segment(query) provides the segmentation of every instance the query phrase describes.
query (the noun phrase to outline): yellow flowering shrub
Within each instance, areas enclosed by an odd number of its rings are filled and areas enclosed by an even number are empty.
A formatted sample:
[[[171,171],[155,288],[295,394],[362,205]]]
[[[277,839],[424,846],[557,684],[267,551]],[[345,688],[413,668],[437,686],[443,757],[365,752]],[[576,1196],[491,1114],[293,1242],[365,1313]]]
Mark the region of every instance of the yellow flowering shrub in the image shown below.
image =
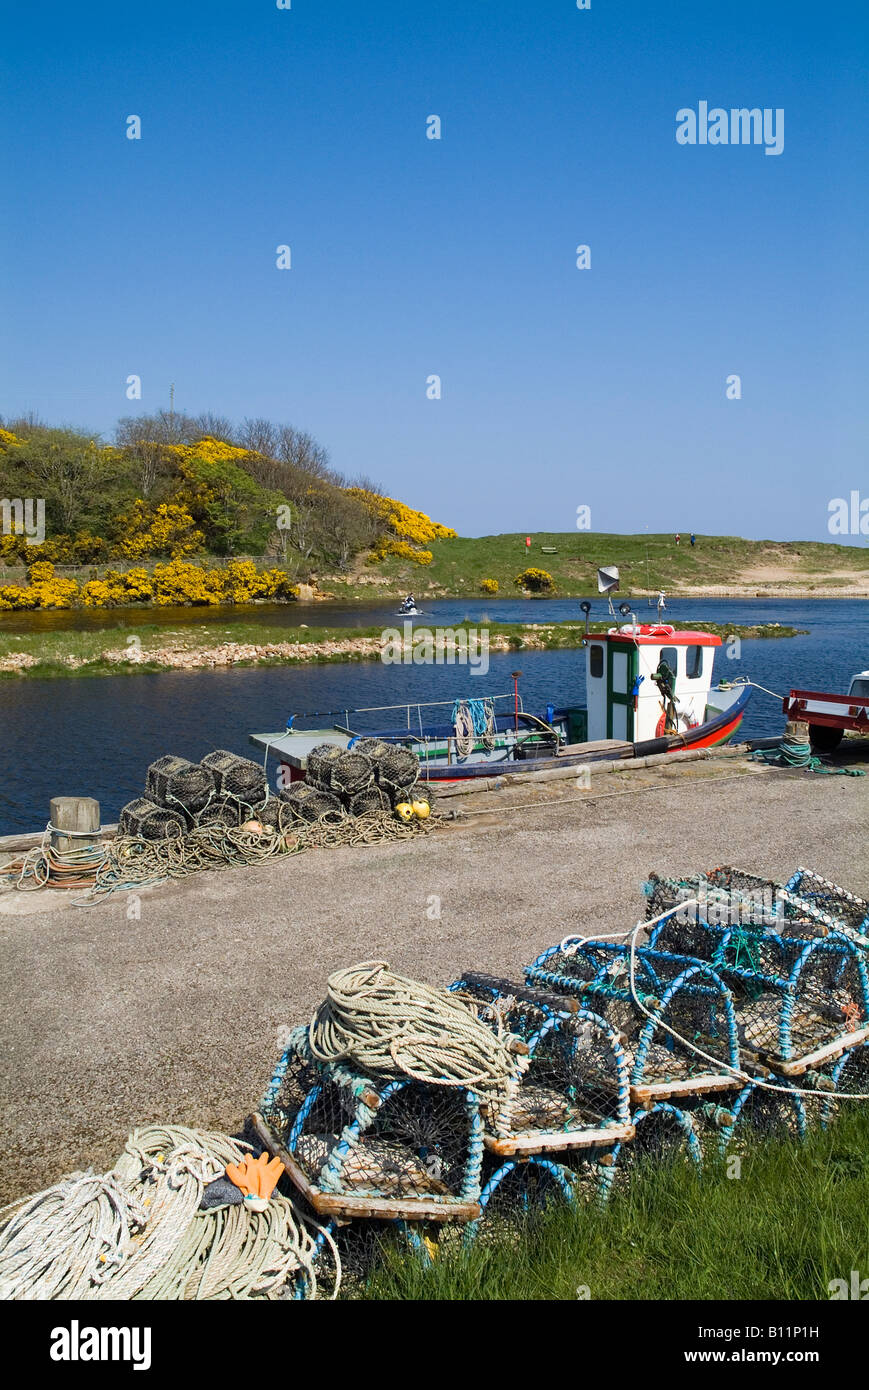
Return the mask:
[[[202,550],[205,536],[196,527],[193,517],[184,505],[163,503],[154,508],[142,499],[137,499],[128,513],[118,518],[118,525],[122,533],[118,547],[121,553],[130,560],[148,556],[167,555],[174,558]]]
[[[257,598],[283,600],[297,599],[299,590],[285,571],[275,568],[259,572],[251,561],[234,560],[224,569],[204,567],[177,557],[169,562],[156,565],[152,576],[143,567],[134,567],[125,573],[109,568],[103,576],[89,580],[79,588],[75,580],[57,577],[50,562],[38,561],[30,565],[28,586],[14,584],[0,587],[0,611],[71,607],[104,608],[140,603],[155,603],[160,606],[215,605],[222,603],[248,603]]]
[[[209,462],[236,462],[249,456],[252,451],[209,437],[205,437],[193,444],[168,446],[166,452],[183,463],[195,458],[203,459]]]
[[[19,585],[0,586],[0,611],[17,610],[26,610],[38,607],[39,601],[38,596],[34,589],[23,587]]]
[[[18,438],[11,432],[0,427],[0,447],[7,448],[12,446],[21,444],[23,441]]]
[[[237,603],[247,603],[258,597],[263,597],[266,586],[252,560],[232,560],[226,566],[223,576],[223,596],[226,601]]]
[[[16,606],[27,608],[37,607],[47,609],[71,607],[74,599],[78,596],[79,590],[77,582],[72,579],[65,579],[55,575],[53,563],[45,561],[37,561],[31,565],[28,571],[28,588],[24,590],[25,600]],[[20,586],[7,586],[7,594]]]
[[[530,567],[514,578],[514,585],[526,589],[533,593],[548,593],[554,591],[555,585],[553,578],[548,572],[539,568]]]
[[[489,578],[483,578],[480,583],[480,588],[481,592],[492,595],[497,594],[499,590],[499,581]]]
[[[381,543],[380,552],[381,558],[390,555],[410,560],[415,563],[422,565],[431,564],[434,555],[430,550],[418,549],[404,540],[398,539],[387,539]]]
[[[167,563],[155,565],[153,573],[154,601],[161,606],[219,604],[223,598],[223,580],[220,570],[209,569],[175,558]]]
[[[122,577],[126,602],[132,603],[149,601],[153,599],[154,589],[150,577],[144,568],[135,567],[128,570]],[[108,570],[106,578],[115,573]]]
[[[431,552],[421,548],[432,541],[439,539],[455,539],[457,534],[453,529],[432,521],[426,514],[415,510],[395,499],[383,497],[364,488],[352,487],[345,490],[346,494],[361,501],[384,528],[386,535],[374,552],[378,559],[390,554],[410,559],[419,564],[430,564],[433,557]]]

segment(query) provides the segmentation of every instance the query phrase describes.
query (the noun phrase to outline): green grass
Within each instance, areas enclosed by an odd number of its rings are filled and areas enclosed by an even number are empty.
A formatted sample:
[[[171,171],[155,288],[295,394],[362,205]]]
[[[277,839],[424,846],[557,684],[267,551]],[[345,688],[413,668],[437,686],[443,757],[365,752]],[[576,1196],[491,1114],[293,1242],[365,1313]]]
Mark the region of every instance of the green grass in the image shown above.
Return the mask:
[[[647,1300],[828,1299],[831,1279],[848,1278],[854,1269],[869,1277],[869,1224],[866,1219],[866,1195],[869,1178],[869,1112],[854,1106],[829,1131],[813,1130],[804,1145],[786,1140],[758,1142],[743,1161],[740,1178],[728,1178],[725,1166],[717,1159],[698,1176],[692,1166],[681,1162],[638,1169],[624,1191],[615,1192],[606,1211],[553,1204],[510,1239],[495,1244],[479,1241],[468,1253],[443,1254],[426,1269],[417,1258],[393,1248],[386,1249],[364,1292],[364,1298],[382,1300],[576,1300],[579,1286],[587,1286],[591,1299]]]
[[[222,642],[262,647],[278,643],[296,643],[312,649],[325,642],[343,644],[339,651],[303,651],[298,657],[260,655],[235,660],[234,665],[279,665],[309,662],[323,663],[378,659],[373,653],[354,651],[349,644],[360,638],[380,642],[382,627],[354,628],[287,627],[255,622],[226,624],[222,622],[174,625],[172,621],[123,626],[123,610],[118,610],[118,626],[101,630],[46,632],[0,635],[0,659],[16,652],[36,656],[37,664],[18,671],[0,671],[0,678],[16,679],[127,674],[174,669],[160,660],[159,649],[167,647],[191,652],[211,651]],[[584,623],[519,624],[465,623],[454,627],[487,631],[494,650],[496,639],[503,639],[509,649],[575,649],[581,645],[585,630]],[[705,628],[722,636],[759,637],[789,637],[801,630],[781,625],[752,627],[705,624]],[[123,652],[132,635],[140,641],[143,660],[118,662],[106,660],[105,651]],[[604,631],[609,623],[593,623],[591,631]]]
[[[424,568],[394,558],[370,569],[370,574],[385,576],[390,582],[382,587],[328,578],[323,587],[362,599],[409,589],[424,595],[429,584],[450,595],[477,594],[483,577],[499,581],[501,598],[519,595],[513,579],[529,564],[551,573],[560,596],[597,594],[596,574],[599,566],[616,564],[620,569],[622,593],[678,589],[683,592],[707,586],[724,588],[742,583],[743,572],[758,565],[798,569],[799,579],[764,580],[756,586],[764,591],[790,585],[821,591],[837,582],[846,587],[854,581],[836,579],[836,572],[869,573],[869,547],[802,541],[789,542],[753,541],[738,537],[697,535],[697,544],[692,550],[686,533],[677,547],[672,534],[628,535],[578,531],[562,533],[534,533],[530,550],[525,547],[525,532],[430,543],[433,562]],[[543,555],[543,546],[556,546],[557,554]]]

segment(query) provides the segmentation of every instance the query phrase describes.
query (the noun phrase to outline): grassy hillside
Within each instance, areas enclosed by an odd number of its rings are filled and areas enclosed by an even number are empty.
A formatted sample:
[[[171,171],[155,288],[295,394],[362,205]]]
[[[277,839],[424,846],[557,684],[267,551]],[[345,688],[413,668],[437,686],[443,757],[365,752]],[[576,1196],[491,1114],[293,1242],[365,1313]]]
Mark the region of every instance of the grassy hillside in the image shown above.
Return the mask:
[[[738,537],[698,535],[694,549],[685,535],[677,547],[673,535],[628,535],[582,532],[533,534],[531,548],[526,550],[524,533],[430,542],[432,562],[423,568],[390,559],[376,566],[361,565],[352,576],[321,575],[322,587],[362,597],[408,589],[428,595],[478,593],[482,578],[497,579],[501,596],[519,596],[513,580],[529,564],[550,572],[560,596],[595,594],[598,566],[615,564],[620,568],[622,593],[667,591],[686,594],[713,590],[742,595],[806,592],[822,596],[838,591],[869,594],[869,546],[847,546],[814,542],[749,541]],[[544,547],[555,547],[556,554],[544,554]]]

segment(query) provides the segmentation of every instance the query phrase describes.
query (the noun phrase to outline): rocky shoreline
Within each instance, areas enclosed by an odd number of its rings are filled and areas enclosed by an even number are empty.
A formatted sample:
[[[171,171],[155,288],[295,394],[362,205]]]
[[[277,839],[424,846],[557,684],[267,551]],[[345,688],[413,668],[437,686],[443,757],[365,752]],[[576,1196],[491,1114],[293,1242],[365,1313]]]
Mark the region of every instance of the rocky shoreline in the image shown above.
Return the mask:
[[[262,664],[322,663],[346,661],[372,661],[382,659],[385,636],[380,632],[363,635],[259,642],[169,643],[146,647],[111,647],[85,655],[70,653],[49,656],[46,652],[9,651],[0,656],[0,674],[8,677],[77,674],[125,674],[140,671],[221,669]],[[580,624],[536,624],[495,631],[483,627],[476,629],[478,642],[486,632],[489,652],[573,649],[581,647],[585,628]],[[775,623],[751,627],[720,628],[721,636],[732,634],[742,637],[789,637],[798,631]],[[445,654],[462,649],[464,642],[464,629],[439,629]],[[414,647],[405,640],[402,648],[410,654]],[[707,625],[712,631],[718,625]],[[416,629],[421,634],[428,629]]]

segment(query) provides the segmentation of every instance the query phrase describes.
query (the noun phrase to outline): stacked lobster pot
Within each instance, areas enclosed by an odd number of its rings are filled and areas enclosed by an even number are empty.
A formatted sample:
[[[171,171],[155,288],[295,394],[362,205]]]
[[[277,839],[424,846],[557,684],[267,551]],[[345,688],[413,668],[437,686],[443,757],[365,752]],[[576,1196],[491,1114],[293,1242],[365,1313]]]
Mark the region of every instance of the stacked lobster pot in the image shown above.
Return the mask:
[[[326,814],[327,808],[334,812],[346,811],[352,815],[358,815],[370,810],[389,810],[390,803],[375,784],[374,769],[371,760],[363,753],[326,742],[315,747],[308,755],[305,784],[294,784],[287,790],[291,796],[295,787],[306,785],[317,792],[322,799],[320,814]]]
[[[869,947],[869,903],[808,869],[799,867],[780,891],[780,898],[785,907],[804,915],[817,924],[818,934],[824,934],[825,930],[837,932],[850,938],[863,948]]]
[[[119,817],[119,833],[151,841],[178,838],[192,828],[198,817],[210,804],[214,795],[214,781],[207,769],[180,756],[169,754],[158,759],[147,768],[144,796],[131,801],[123,808]]]
[[[713,966],[732,992],[743,1068],[759,1082],[747,1082],[732,1108],[739,1124],[745,1129],[805,1135],[809,1116],[830,1108],[818,1095],[801,1096],[800,1091],[827,1093],[839,1088],[860,1091],[869,1027],[866,960],[858,928],[864,918],[862,901],[804,869],[797,872],[789,888],[730,869],[666,881],[651,875],[647,917],[657,917],[663,903],[697,899],[695,908],[680,906],[652,926],[650,938],[655,951],[690,951]],[[722,1140],[731,1142],[733,1127],[727,1127]],[[828,909],[835,902],[839,916]]]
[[[480,973],[467,972],[449,987],[495,1034],[512,1036],[527,1059],[516,1089],[495,1103],[484,1101],[481,1108],[486,1154],[480,1203],[490,1231],[494,1218],[509,1219],[542,1200],[550,1190],[574,1201],[579,1197],[602,1202],[608,1194],[613,1153],[618,1144],[635,1134],[630,1115],[628,1063],[617,1033],[603,1018],[570,997]]]
[[[268,1148],[279,1154],[294,1185],[319,1216],[344,1219],[361,1218],[388,1221],[470,1222],[478,1217],[483,1144],[479,1097],[469,1088],[413,1079],[366,1076],[337,1062],[320,1062],[311,1051],[308,1028],[294,1029],[263,1099],[256,1124]]]
[[[635,1132],[633,1144],[622,1141],[615,1155],[621,1168],[632,1161],[632,1155],[650,1153],[658,1157],[678,1149],[699,1161],[701,1129],[727,1127],[733,1120],[726,1103],[742,1084],[736,1019],[730,989],[713,967],[697,958],[607,942],[580,938],[563,942],[541,954],[525,972],[529,983],[573,998],[602,1017],[617,1034],[628,1064],[630,1101]]]
[[[215,799],[239,814],[237,824],[247,819],[260,817],[269,800],[269,789],[264,769],[253,761],[224,750],[216,750],[202,759],[202,766],[210,772],[214,783]]]
[[[144,795],[128,803],[119,814],[119,834],[154,841],[177,838],[199,827],[235,828],[249,820],[261,818],[269,800],[268,787],[264,772],[257,764],[225,750],[216,750],[197,763],[170,753],[156,760],[147,769]]]
[[[294,783],[280,794],[305,819],[317,819],[345,813],[354,816],[395,811],[402,820],[427,819],[433,799],[430,787],[419,782],[420,766],[417,758],[410,750],[374,737],[358,737],[346,748],[328,741],[315,746],[307,757],[305,783]]]

